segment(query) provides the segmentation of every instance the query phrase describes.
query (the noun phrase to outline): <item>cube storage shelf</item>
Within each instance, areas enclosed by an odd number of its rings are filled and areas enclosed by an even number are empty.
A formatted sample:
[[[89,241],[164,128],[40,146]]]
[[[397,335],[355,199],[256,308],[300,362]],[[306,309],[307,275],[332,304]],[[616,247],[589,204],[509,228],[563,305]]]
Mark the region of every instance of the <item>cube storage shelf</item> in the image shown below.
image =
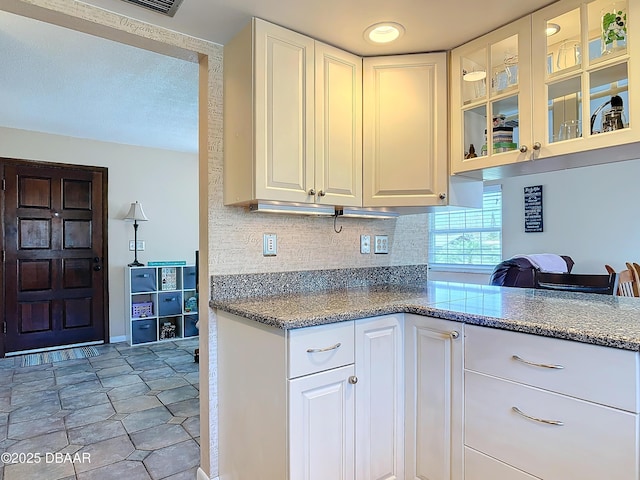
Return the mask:
[[[199,336],[196,324],[198,320],[198,308],[196,290],[196,267],[191,265],[159,266],[127,267],[125,274],[125,312],[127,341],[132,345],[174,340]]]

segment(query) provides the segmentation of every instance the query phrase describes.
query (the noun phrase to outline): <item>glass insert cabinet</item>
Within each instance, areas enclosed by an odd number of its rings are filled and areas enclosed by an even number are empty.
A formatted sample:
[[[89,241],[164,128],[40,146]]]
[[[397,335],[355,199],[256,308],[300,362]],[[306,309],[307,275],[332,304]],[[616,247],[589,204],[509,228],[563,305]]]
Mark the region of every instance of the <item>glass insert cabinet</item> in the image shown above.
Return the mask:
[[[630,53],[640,20],[640,1],[580,0],[563,0],[453,50],[451,58],[451,173],[458,173],[640,141],[638,119],[640,90],[629,88],[629,84],[640,83],[638,65],[633,66]]]

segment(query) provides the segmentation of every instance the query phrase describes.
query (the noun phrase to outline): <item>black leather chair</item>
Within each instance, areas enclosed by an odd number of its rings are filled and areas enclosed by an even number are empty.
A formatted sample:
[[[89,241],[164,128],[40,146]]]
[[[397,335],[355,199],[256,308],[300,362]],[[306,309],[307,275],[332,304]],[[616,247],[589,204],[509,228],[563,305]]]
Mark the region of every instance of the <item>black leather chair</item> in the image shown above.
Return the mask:
[[[560,273],[551,273],[541,272],[536,270],[534,273],[534,288],[540,289],[560,291],[613,295],[616,293],[618,285],[618,276],[616,273],[606,274],[582,274]]]

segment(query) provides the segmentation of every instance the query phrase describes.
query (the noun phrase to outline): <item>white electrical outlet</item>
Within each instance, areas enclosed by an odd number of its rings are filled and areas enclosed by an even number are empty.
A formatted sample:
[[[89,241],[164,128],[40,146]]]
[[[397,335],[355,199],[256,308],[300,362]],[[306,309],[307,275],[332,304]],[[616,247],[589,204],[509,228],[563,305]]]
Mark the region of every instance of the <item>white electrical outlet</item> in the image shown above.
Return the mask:
[[[386,235],[376,235],[374,241],[375,239],[374,248],[374,253],[377,254],[387,254],[389,250],[388,249],[388,236]]]
[[[361,235],[360,238],[360,253],[363,254],[370,254],[370,245],[371,239],[370,235]]]
[[[266,234],[266,232],[263,236],[263,256],[276,256],[277,252],[277,238],[276,234]]]
[[[137,251],[144,251],[145,249],[145,241],[141,240],[137,241]],[[135,241],[130,239],[129,244],[129,251],[134,251],[135,249]]]

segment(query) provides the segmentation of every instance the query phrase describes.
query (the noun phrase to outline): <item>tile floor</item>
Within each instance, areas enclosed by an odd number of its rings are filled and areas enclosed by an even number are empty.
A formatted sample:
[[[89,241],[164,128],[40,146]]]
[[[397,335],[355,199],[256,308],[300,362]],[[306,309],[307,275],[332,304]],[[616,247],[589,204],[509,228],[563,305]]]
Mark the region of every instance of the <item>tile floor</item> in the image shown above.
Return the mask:
[[[194,363],[193,352],[198,343],[197,338],[178,341],[131,347],[124,343],[97,346],[101,354],[96,357],[21,368],[19,357],[0,359],[0,449],[2,461],[0,465],[0,480],[148,480],[194,480],[200,461],[199,433],[198,364]],[[6,456],[19,461],[7,464]]]

